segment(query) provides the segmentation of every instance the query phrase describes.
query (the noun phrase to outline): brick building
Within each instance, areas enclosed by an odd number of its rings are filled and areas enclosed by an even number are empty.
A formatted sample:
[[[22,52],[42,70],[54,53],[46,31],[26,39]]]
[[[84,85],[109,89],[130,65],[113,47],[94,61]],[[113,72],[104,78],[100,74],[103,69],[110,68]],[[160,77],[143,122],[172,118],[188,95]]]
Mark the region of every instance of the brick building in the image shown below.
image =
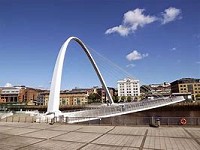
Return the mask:
[[[171,83],[171,91],[172,95],[174,93],[179,93],[190,94],[192,95],[192,99],[195,100],[197,99],[197,95],[200,94],[200,79],[188,78],[184,78],[177,80]]]

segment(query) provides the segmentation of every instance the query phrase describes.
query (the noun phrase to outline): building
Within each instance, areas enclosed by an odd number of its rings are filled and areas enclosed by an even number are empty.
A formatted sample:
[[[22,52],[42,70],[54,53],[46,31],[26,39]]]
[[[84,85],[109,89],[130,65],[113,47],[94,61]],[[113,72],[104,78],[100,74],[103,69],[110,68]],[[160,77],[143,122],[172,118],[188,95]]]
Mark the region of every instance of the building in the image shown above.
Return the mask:
[[[169,96],[171,93],[171,87],[170,83],[164,82],[165,83],[158,84],[142,85],[140,88],[141,95],[142,94],[146,96],[150,96],[150,97],[154,95],[157,96],[155,95]]]
[[[172,82],[171,85],[171,91],[172,95],[173,93],[177,93],[190,94],[192,95],[192,99],[195,100],[197,100],[197,95],[199,95],[200,93],[200,79],[188,78],[183,78]]]
[[[89,94],[88,94],[89,92],[85,89],[74,89],[70,91],[67,90],[63,91],[60,92],[60,106],[68,106],[83,105],[88,103],[88,98]],[[43,105],[47,106],[48,104],[49,98],[49,94],[50,92],[48,91],[44,91],[46,92],[43,92],[38,95],[37,104],[38,105]]]
[[[140,89],[139,80],[137,80],[130,78],[125,78],[125,79],[117,81],[118,91],[118,95],[121,99],[122,96],[128,97],[129,96],[133,99],[139,96],[140,96]]]
[[[109,98],[106,97],[106,93],[104,89],[102,88],[97,88],[96,91],[96,93],[100,96],[101,100],[102,103],[106,103],[106,100]],[[108,86],[108,91],[109,91],[111,96],[113,97],[116,96],[116,92],[115,88],[109,87]]]
[[[1,103],[18,103],[22,104],[23,103],[29,105],[35,105],[35,103],[37,99],[38,94],[40,90],[36,89],[23,86],[12,86],[10,87],[1,87],[0,100]]]

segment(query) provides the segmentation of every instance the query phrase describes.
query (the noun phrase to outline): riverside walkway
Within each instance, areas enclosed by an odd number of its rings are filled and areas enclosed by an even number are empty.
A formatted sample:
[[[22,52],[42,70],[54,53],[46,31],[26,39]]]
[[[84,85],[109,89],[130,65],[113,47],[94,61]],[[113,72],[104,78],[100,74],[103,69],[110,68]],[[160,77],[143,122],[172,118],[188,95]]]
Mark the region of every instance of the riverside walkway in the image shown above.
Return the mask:
[[[131,126],[133,127],[121,126],[97,126],[77,125],[57,124],[51,125],[44,123],[27,123],[5,122],[0,122],[0,149],[5,150],[56,150],[77,150],[92,150],[96,149],[101,150],[163,150],[169,150],[173,149],[180,150],[200,150],[200,127],[187,127],[183,126],[175,127],[167,127],[153,128],[145,126],[141,127]]]

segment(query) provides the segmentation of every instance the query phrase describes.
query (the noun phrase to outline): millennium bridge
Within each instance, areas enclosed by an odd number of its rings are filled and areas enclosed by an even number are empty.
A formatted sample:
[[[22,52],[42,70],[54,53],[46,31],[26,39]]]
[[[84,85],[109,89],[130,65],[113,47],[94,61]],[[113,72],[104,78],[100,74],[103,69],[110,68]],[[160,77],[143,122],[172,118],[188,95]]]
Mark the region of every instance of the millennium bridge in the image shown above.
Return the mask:
[[[180,102],[185,100],[182,96],[162,97],[155,98],[151,100],[144,100],[140,102],[121,103],[119,104],[114,103],[112,98],[108,90],[107,86],[99,69],[94,59],[86,46],[79,38],[75,37],[69,37],[64,43],[61,48],[58,55],[54,69],[51,85],[48,106],[46,114],[41,117],[44,121],[48,119],[58,118],[58,121],[63,121],[69,123],[74,123],[81,122],[103,118],[122,115],[151,109],[161,107],[172,104]],[[60,95],[60,91],[62,74],[63,66],[65,55],[68,45],[72,39],[73,40],[75,41],[79,44],[86,54],[92,65],[99,79],[102,86],[106,93],[106,97],[108,98],[109,103],[107,106],[103,105],[98,107],[95,109],[78,111],[74,112],[68,112],[64,113],[60,111],[59,112]]]

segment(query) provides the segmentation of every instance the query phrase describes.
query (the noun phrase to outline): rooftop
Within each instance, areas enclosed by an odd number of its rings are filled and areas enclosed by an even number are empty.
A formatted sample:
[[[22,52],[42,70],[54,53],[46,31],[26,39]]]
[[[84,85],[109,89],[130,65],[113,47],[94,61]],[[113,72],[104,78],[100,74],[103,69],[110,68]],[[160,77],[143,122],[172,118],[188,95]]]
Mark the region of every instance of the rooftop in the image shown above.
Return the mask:
[[[190,78],[183,78],[172,82],[171,84],[174,84],[179,83],[177,84],[186,83],[197,83],[195,82],[200,83],[200,79]]]

